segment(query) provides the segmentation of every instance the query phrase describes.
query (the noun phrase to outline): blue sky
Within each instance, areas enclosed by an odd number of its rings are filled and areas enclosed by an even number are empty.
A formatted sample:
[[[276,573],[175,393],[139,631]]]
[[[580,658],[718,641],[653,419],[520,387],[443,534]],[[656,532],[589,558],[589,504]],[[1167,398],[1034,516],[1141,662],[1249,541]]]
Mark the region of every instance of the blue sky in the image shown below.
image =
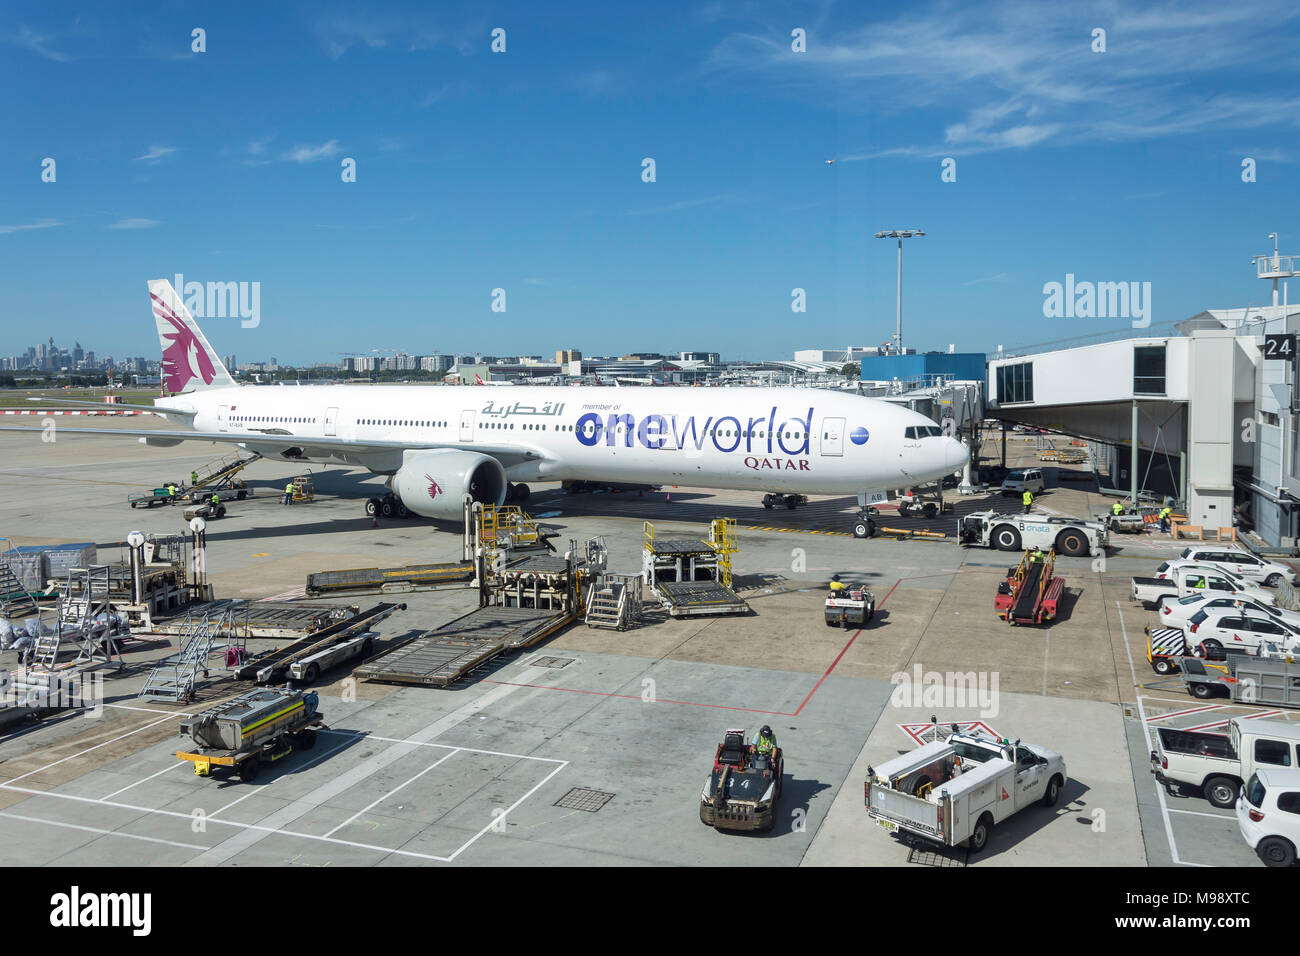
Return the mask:
[[[788,357],[793,349],[882,343],[894,331],[895,245],[870,237],[883,228],[924,228],[904,249],[905,340],[912,347],[982,351],[1117,329],[1123,319],[1043,319],[1043,283],[1065,279],[1151,282],[1156,325],[1213,308],[1264,302],[1270,293],[1248,262],[1279,231],[1283,253],[1300,251],[1294,221],[1300,160],[1299,13],[1268,3],[1043,4],[909,3],[905,5],[736,3],[676,4],[168,4],[84,10],[60,3],[0,5],[0,352],[13,353],[45,337],[117,354],[157,354],[144,281],[156,277],[261,283],[260,325],[213,318],[202,323],[217,350],[247,360],[324,361],[373,348],[546,354],[570,346],[595,354],[708,348],[731,358]],[[206,30],[207,53],[190,52],[193,28]],[[807,313],[791,312],[793,288],[806,289]],[[957,182],[940,182],[943,158],[956,160]],[[1257,182],[1242,183],[1242,158],[1255,158]],[[506,313],[491,312],[492,289],[506,289]],[[343,159],[356,160],[357,182],[340,182]],[[655,158],[657,182],[642,182],[642,158]],[[56,160],[57,182],[41,182],[43,158]],[[506,30],[506,53],[490,52],[495,27]],[[806,30],[806,53],[791,51],[793,29]],[[1106,30],[1106,52],[1092,52],[1094,28]]]

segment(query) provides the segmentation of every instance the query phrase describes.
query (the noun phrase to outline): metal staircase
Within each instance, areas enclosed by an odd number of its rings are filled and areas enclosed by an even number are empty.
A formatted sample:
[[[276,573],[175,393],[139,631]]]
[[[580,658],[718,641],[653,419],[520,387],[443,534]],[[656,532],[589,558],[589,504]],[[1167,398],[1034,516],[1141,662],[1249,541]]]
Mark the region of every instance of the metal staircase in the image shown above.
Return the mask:
[[[59,617],[55,630],[56,642],[70,637],[78,642],[79,648],[74,664],[116,662],[119,668],[124,666],[112,626],[105,628],[101,622],[114,616],[111,598],[111,568],[105,564],[82,569],[69,569],[59,604]]]
[[[641,623],[642,615],[639,586],[641,575],[619,575],[606,573],[601,575],[590,585],[587,596],[587,608],[584,620],[589,627],[599,627],[618,630],[625,630]]]
[[[208,658],[214,651],[226,649],[236,633],[235,606],[231,605],[215,611],[207,610],[197,616],[192,612],[187,617],[183,631],[179,638],[180,652],[159,662],[147,678],[138,698],[181,703],[193,698],[195,685],[200,673],[208,670]]]
[[[0,608],[7,617],[16,618],[39,612],[39,607],[33,594],[23,586],[8,564],[0,564]]]

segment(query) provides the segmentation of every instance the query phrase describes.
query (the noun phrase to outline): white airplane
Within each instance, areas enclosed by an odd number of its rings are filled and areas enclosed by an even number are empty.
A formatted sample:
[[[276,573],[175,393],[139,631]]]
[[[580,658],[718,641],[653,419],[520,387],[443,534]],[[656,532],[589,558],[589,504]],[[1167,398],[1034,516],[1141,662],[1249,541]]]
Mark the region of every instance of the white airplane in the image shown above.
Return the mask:
[[[771,495],[856,494],[863,514],[852,524],[855,536],[866,537],[874,531],[864,509],[877,492],[916,485],[952,474],[969,460],[968,449],[933,421],[909,409],[867,397],[808,388],[645,388],[516,386],[507,394],[486,394],[481,386],[383,386],[344,384],[275,388],[236,384],[169,282],[161,279],[147,283],[162,348],[162,376],[167,394],[151,406],[116,405],[155,411],[177,427],[172,430],[60,428],[61,433],[135,437],[151,446],[173,446],[187,440],[232,444],[276,460],[343,463],[388,476],[393,497],[386,502],[434,519],[460,519],[464,496],[493,505],[527,498],[527,482],[572,480],[762,491]],[[0,426],[1,431],[40,431],[38,426]]]

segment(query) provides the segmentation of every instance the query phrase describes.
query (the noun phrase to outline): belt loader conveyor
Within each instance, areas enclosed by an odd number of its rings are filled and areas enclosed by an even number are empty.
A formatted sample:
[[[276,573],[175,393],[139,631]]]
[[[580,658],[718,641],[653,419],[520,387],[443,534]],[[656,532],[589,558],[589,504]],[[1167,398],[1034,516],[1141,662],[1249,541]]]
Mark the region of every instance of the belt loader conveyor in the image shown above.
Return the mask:
[[[503,653],[528,647],[559,631],[577,618],[576,609],[545,615],[532,608],[490,606],[477,609],[436,629],[427,632],[355,669],[353,673],[357,678],[394,683],[446,687]]]
[[[402,593],[456,584],[467,584],[475,578],[474,562],[453,562],[389,568],[368,568],[318,572],[307,575],[306,594],[313,597],[331,593],[358,592]]]
[[[338,621],[287,646],[253,658],[236,671],[237,679],[255,681],[260,684],[278,683],[290,677],[311,684],[321,672],[353,658],[369,656],[374,643],[370,633],[376,625],[398,611],[407,609],[405,604],[382,603],[344,620]]]

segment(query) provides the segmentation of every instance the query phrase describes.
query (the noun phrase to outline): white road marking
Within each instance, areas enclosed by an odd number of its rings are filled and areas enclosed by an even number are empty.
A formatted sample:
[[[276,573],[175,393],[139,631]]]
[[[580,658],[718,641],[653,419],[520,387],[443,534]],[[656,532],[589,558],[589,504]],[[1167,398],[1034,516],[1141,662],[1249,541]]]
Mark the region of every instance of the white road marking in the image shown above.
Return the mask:
[[[1214,814],[1197,811],[1193,811],[1170,808],[1168,812],[1206,817],[1224,821],[1236,821],[1235,813],[1231,815],[1219,814]]]
[[[153,774],[119,789],[100,799],[107,800],[125,791],[155,778],[173,769],[180,764],[180,760],[176,764],[172,764]]]
[[[377,798],[371,803],[348,818],[327,832],[324,836],[329,837],[386,799],[421,777],[455,755],[460,750],[454,749],[449,753],[443,756],[426,768],[396,787]]]
[[[0,811],[1,817],[100,834],[107,836],[114,836],[154,843],[159,843],[181,848],[200,850],[205,849],[203,845],[188,844],[175,841],[76,824],[21,815],[5,811]]]
[[[520,688],[516,684],[498,685],[404,739],[395,741],[384,751],[339,774],[319,787],[267,816],[262,824],[248,826],[244,832],[235,835],[187,862],[187,866],[208,865],[222,863],[273,833],[286,832],[282,827],[298,819],[400,759],[413,753],[417,747],[462,723]],[[534,678],[547,669],[526,668],[524,673]],[[413,854],[424,858],[444,859],[426,854]],[[331,836],[330,841],[348,843]],[[352,741],[345,741],[340,747],[346,746]]]
[[[1162,819],[1170,848],[1172,861],[1176,864],[1203,867],[1208,865],[1181,860],[1179,856],[1163,788],[1152,775],[1152,781],[1161,810]],[[1131,648],[1127,634],[1120,601],[1115,601],[1118,614],[1134,687],[1138,686]],[[1141,723],[1148,751],[1151,749],[1151,738],[1144,706],[1142,702],[1142,695],[1136,695]]]
[[[94,750],[160,724],[179,715],[170,715],[157,721],[152,722],[69,756],[53,762],[45,766],[18,776],[9,781],[6,785],[15,783],[29,776],[40,773],[60,764],[84,755]]]
[[[498,816],[448,857],[448,862],[454,861],[459,855],[487,832],[500,821],[504,820],[507,815],[519,806],[529,797],[543,786],[568,765],[568,761],[563,761],[555,769]]]

